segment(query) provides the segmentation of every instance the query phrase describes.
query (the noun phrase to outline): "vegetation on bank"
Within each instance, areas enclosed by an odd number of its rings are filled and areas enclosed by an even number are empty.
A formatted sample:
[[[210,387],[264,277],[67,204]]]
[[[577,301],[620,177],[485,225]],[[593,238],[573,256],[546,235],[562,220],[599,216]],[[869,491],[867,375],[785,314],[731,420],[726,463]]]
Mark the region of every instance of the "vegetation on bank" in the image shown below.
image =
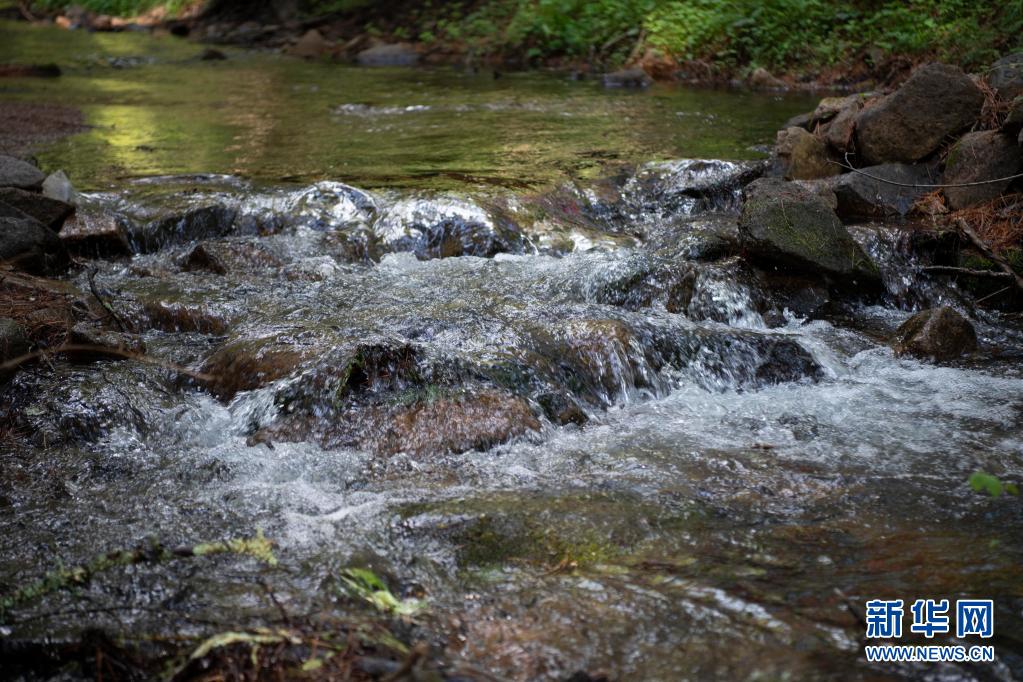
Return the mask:
[[[933,57],[969,68],[982,68],[999,55],[1023,45],[1023,0],[465,0],[453,2],[423,0],[383,3],[370,0],[265,0],[241,4],[234,0],[206,0],[221,5],[233,3],[252,12],[260,8],[293,13],[300,19],[337,18],[366,33],[388,39],[407,40],[527,63],[564,59],[619,65],[645,57],[679,62],[706,61],[735,72],[761,67],[781,72],[803,73],[832,68],[873,67],[892,55],[923,59]],[[196,3],[185,0],[35,0],[34,7],[52,10],[75,3],[98,13],[127,15],[162,5],[172,12]]]

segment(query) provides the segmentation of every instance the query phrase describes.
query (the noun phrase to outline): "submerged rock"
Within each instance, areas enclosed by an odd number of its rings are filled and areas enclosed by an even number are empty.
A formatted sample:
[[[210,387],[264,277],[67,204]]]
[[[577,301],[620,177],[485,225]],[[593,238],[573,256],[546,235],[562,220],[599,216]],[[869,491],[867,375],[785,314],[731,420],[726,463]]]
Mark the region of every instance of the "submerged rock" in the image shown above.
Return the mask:
[[[964,135],[951,150],[947,160],[943,183],[950,185],[988,181],[1015,175],[1023,168],[1023,152],[1012,138],[997,131],[976,131]],[[947,187],[943,190],[951,208],[957,210],[997,198],[1009,187],[1011,179],[965,187]]]
[[[137,253],[151,253],[172,244],[179,244],[225,236],[233,231],[239,212],[234,206],[220,204],[211,204],[190,209],[181,213],[172,213],[132,229],[128,238]]]
[[[11,187],[28,190],[36,191],[40,190],[46,177],[38,168],[27,162],[17,158],[0,154],[0,187]]]
[[[205,385],[217,396],[226,400],[233,398],[238,392],[255,389],[292,374],[300,366],[302,361],[319,351],[314,348],[298,346],[281,340],[275,336],[256,339],[243,339],[231,342],[221,347],[204,362],[201,372],[210,376]]]
[[[1002,58],[994,62],[987,76],[987,82],[997,93],[1003,99],[1010,100],[1017,96],[1023,94],[1023,51]]]
[[[64,223],[59,236],[69,251],[77,255],[88,257],[104,257],[128,255],[132,252],[126,220],[120,216],[102,209],[84,206],[77,209],[74,215]]]
[[[44,195],[15,188],[9,187],[0,189],[0,201],[19,210],[35,219],[52,230],[59,231],[67,218],[75,211],[75,207],[63,201],[50,198]]]
[[[833,179],[829,185],[836,197],[837,203],[836,213],[845,221],[907,215],[918,199],[933,189],[926,187],[908,187],[904,185],[936,185],[940,179],[932,168],[921,164],[917,165],[892,163],[858,169],[862,172],[850,172]]]
[[[876,266],[846,230],[826,199],[809,188],[775,179],[756,180],[746,189],[746,198],[739,221],[739,231],[744,250],[754,259],[786,264],[797,268],[836,276],[859,278],[864,282],[876,282],[879,276]]]
[[[32,218],[0,217],[0,261],[5,262],[18,269],[34,274],[57,274],[66,269],[69,262],[67,251],[56,233]]]
[[[412,252],[421,260],[462,256],[490,257],[500,253],[520,253],[524,248],[525,240],[517,225],[496,220],[480,207],[466,200],[451,198],[447,199],[416,199],[401,201],[390,206],[373,225],[375,235],[387,250],[395,252]]]
[[[947,362],[977,349],[977,337],[972,324],[953,309],[947,306],[922,311],[914,315],[898,328],[892,343],[896,355],[908,355],[937,362]]]
[[[641,68],[636,67],[603,74],[602,81],[605,88],[644,88],[649,86],[653,82],[649,75]]]
[[[933,62],[918,68],[898,90],[863,110],[856,120],[856,137],[860,154],[866,163],[873,165],[889,162],[912,162],[925,158],[938,149],[946,137],[967,128],[977,120],[985,98],[979,87],[959,68]]]

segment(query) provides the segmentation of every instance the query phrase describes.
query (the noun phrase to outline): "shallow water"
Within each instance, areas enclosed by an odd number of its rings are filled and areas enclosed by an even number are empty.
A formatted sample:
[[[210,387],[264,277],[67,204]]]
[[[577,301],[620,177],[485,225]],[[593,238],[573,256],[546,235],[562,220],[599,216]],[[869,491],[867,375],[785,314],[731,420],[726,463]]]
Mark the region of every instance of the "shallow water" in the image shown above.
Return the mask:
[[[269,622],[279,614],[255,579],[266,580],[287,612],[345,614],[360,608],[337,593],[337,575],[346,566],[372,566],[400,593],[423,594],[429,606],[414,630],[450,658],[511,679],[565,679],[579,670],[620,679],[1013,679],[1023,677],[1023,506],[1018,498],[975,495],[966,481],[978,469],[1018,482],[1023,476],[1023,333],[1017,321],[969,309],[960,292],[924,282],[882,228],[857,232],[879,259],[891,292],[885,299],[807,318],[768,291],[763,276],[724,252],[746,164],[649,161],[690,155],[745,160],[802,101],[661,87],[645,93],[611,93],[551,76],[469,76],[449,71],[369,71],[240,53],[225,64],[178,64],[195,46],[134,36],[61,34],[61,55],[153,55],[154,63],[121,69],[77,64],[59,82],[3,82],[18,97],[49,97],[62,86],[100,128],[44,151],[43,163],[68,168],[92,209],[119,212],[133,227],[133,256],[94,262],[96,284],[159,359],[199,370],[235,344],[288,353],[283,372],[223,394],[160,367],[117,362],[26,369],[4,393],[23,415],[24,439],[3,445],[0,581],[5,588],[35,580],[58,559],[68,565],[154,537],[172,546],[263,531],[278,543],[279,568],[233,558],[112,571],[81,588],[20,608],[3,627],[17,638],[66,637],[99,625],[115,632],[197,635]],[[870,666],[860,652],[864,630],[856,610],[872,598],[994,598],[996,665]],[[958,304],[976,320],[983,350],[977,357],[946,368],[895,357],[882,339],[911,314],[908,305]],[[498,430],[516,419],[535,425],[479,447],[459,448],[459,417],[473,402],[495,406],[479,420]],[[224,274],[186,267],[197,240],[226,263]],[[38,33],[19,30],[14,39],[26,61],[44,61]],[[603,158],[641,165],[605,182]],[[205,206],[217,210],[210,226],[183,213]],[[387,430],[411,420],[412,436]],[[88,274],[71,277],[85,291]]]

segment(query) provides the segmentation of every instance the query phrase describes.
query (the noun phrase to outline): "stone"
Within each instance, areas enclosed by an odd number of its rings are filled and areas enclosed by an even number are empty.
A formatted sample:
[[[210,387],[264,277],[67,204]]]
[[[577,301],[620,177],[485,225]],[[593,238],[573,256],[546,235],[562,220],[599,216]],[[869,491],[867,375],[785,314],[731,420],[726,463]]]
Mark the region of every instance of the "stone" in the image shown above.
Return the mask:
[[[44,195],[26,191],[11,187],[0,188],[0,202],[4,203],[35,219],[52,230],[59,231],[67,218],[74,213],[75,207],[62,201],[50,198]]]
[[[86,257],[103,257],[128,255],[132,253],[125,220],[115,214],[99,209],[88,207],[80,207],[72,217],[65,222],[59,234],[60,239],[71,253]]]
[[[361,51],[356,55],[356,59],[359,64],[365,66],[412,66],[419,62],[419,55],[411,45],[399,43],[397,44],[382,44]]]
[[[46,177],[38,168],[27,162],[17,158],[0,154],[0,187],[13,187],[26,190],[39,191]]]
[[[762,67],[758,67],[749,75],[748,82],[751,87],[761,89],[787,89],[787,84],[773,75],[766,69]]]
[[[1019,95],[1011,102],[1009,110],[1001,127],[1002,132],[1009,135],[1017,135],[1023,128],[1023,95]]]
[[[746,188],[746,198],[739,221],[739,233],[744,252],[755,260],[784,264],[795,269],[873,282],[879,279],[877,267],[847,231],[825,198],[810,188],[772,178],[761,178]]]
[[[905,187],[874,179],[870,176],[906,185],[923,185],[938,184],[937,170],[927,166],[892,163],[858,169],[862,172],[850,172],[833,179],[830,184],[837,201],[836,213],[845,221],[903,216],[909,213],[918,199],[933,189]]]
[[[947,158],[943,184],[949,185],[970,183],[1003,178],[1017,174],[1023,167],[1023,152],[1012,138],[997,131],[979,131],[965,134],[952,149]],[[957,210],[995,199],[1007,189],[1012,180],[965,187],[946,187],[943,191],[951,209]]]
[[[951,307],[946,307],[924,310],[914,315],[899,327],[891,344],[897,356],[907,355],[935,362],[947,362],[977,349],[977,337],[972,324]]]
[[[295,44],[288,49],[288,53],[294,56],[308,59],[319,58],[331,52],[334,46],[323,37],[317,29],[311,29],[303,34]]]
[[[841,167],[830,161],[825,144],[816,136],[802,128],[792,127],[779,132],[775,148],[779,169],[787,180],[811,180],[836,175],[841,172]]]
[[[827,124],[823,130],[824,138],[832,148],[841,152],[852,151],[856,121],[864,105],[862,96],[855,95],[847,98],[844,106]]]
[[[88,347],[68,351],[67,355],[72,359],[78,361],[89,361],[109,359],[123,359],[128,356],[145,354],[146,348],[142,339],[135,335],[104,329],[92,323],[82,322],[75,325],[70,331],[68,339],[70,344]]]
[[[75,204],[77,195],[67,175],[61,169],[47,176],[42,185],[42,194],[47,197],[55,200],[70,204]]]
[[[915,162],[935,152],[948,136],[966,129],[977,120],[984,102],[984,95],[978,86],[959,68],[933,62],[918,68],[906,82],[895,92],[864,108],[857,118],[855,137],[862,161],[869,165],[876,165],[887,162]]]
[[[1023,94],[1023,51],[1002,58],[996,61],[988,72],[987,81],[1002,99],[1009,100]]]
[[[603,84],[605,88],[643,88],[647,87],[652,83],[652,79],[643,69],[636,67],[604,74],[602,80]]]
[[[214,253],[203,244],[198,244],[182,259],[181,266],[182,270],[188,272],[196,272],[203,271],[221,275],[227,274],[228,270],[224,263],[218,255]]]
[[[5,262],[16,268],[32,274],[56,274],[65,270],[69,262],[67,251],[57,234],[34,219],[7,218],[0,218],[0,261]]]
[[[29,352],[31,345],[24,328],[14,320],[10,318],[0,318],[0,365]],[[14,371],[0,369],[0,380],[7,378]]]
[[[299,346],[281,341],[274,337],[262,337],[253,339],[242,339],[230,342],[216,350],[205,362],[201,371],[208,376],[205,385],[212,393],[224,400],[229,400],[242,391],[255,389],[292,374],[299,368],[304,360],[316,355],[321,349]]]

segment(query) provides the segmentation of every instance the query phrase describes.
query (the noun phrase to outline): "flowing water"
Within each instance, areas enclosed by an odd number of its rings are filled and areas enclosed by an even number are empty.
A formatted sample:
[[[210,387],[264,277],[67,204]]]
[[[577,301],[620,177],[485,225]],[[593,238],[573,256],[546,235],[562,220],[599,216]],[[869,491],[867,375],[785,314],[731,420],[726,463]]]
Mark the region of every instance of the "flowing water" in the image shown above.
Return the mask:
[[[270,622],[279,616],[261,581],[290,613],[345,614],[359,606],[339,596],[337,578],[345,567],[372,567],[399,594],[421,595],[427,606],[415,629],[451,660],[513,679],[564,679],[580,671],[623,679],[1019,679],[1023,668],[1023,504],[1009,495],[995,499],[971,492],[966,479],[980,469],[1017,482],[1023,475],[1023,331],[1016,320],[973,308],[960,292],[922,279],[893,229],[868,224],[854,232],[881,264],[889,294],[878,300],[807,305],[820,291],[792,295],[733,255],[739,188],[760,170],[756,148],[808,100],[658,86],[647,92],[612,92],[554,75],[467,74],[449,69],[365,70],[239,52],[216,64],[191,61],[198,48],[171,39],[4,28],[0,61],[57,61],[67,67],[58,82],[9,80],[0,84],[5,99],[59,99],[83,108],[93,129],[40,152],[44,166],[66,168],[83,194],[80,214],[115,215],[127,231],[130,255],[91,261],[92,281],[155,358],[208,375],[191,379],[163,366],[121,362],[42,365],[20,372],[3,393],[21,437],[4,444],[0,522],[0,584],[7,588],[37,580],[48,569],[156,538],[170,546],[251,534],[258,527],[277,543],[278,568],[238,557],[121,569],[16,610],[2,631],[16,638],[69,638],[96,626],[115,632],[198,635]],[[994,598],[994,665],[870,665],[863,659],[862,603],[873,598]],[[982,349],[978,356],[944,368],[894,356],[884,340],[917,306],[955,304],[975,320]],[[88,292],[91,274],[83,269],[70,282]]]

